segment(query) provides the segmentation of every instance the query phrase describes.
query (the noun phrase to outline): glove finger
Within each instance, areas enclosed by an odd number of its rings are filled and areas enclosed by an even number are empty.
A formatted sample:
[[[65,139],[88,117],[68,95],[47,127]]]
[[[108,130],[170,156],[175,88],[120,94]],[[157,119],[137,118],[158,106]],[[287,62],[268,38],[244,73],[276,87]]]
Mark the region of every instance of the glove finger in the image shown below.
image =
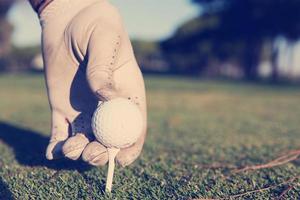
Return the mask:
[[[69,128],[69,124],[65,117],[64,117],[60,114],[56,112],[53,112],[52,115],[52,119],[51,136],[49,144],[46,151],[46,158],[49,160],[58,159],[63,157],[62,150],[62,146],[64,145],[65,141],[69,136],[69,131],[68,133]]]
[[[145,139],[145,134],[139,138],[139,139],[133,146],[123,149],[119,152],[116,158],[117,163],[123,167],[125,167],[131,164],[138,158],[141,153]]]
[[[94,141],[87,145],[82,154],[82,159],[90,164],[94,166],[104,166],[108,161],[108,155],[107,148],[102,145],[98,142]]]
[[[52,141],[54,142],[50,142],[47,148],[46,153],[46,158],[49,160],[58,159],[63,157],[62,150],[62,146],[64,145],[64,141]]]
[[[135,148],[134,147],[130,148],[121,150],[119,154],[117,155],[116,159],[117,163],[123,167],[125,167],[131,164],[138,158],[141,153],[141,148]]]
[[[74,136],[67,139],[62,148],[63,155],[68,158],[72,160],[76,160],[79,159],[86,146],[87,146],[90,141],[89,140],[84,134],[80,133],[79,133]]]

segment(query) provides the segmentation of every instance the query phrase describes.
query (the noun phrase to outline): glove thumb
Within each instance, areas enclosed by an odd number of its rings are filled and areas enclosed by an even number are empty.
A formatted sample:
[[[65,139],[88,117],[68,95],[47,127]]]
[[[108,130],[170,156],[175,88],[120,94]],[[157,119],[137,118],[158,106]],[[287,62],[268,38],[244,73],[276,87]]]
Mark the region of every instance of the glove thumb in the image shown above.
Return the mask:
[[[48,147],[47,146],[46,153],[46,158],[49,160],[57,159],[63,157],[62,148],[66,140],[69,136],[69,123],[66,119],[66,118],[58,114],[54,113],[52,115],[52,125],[51,136]]]

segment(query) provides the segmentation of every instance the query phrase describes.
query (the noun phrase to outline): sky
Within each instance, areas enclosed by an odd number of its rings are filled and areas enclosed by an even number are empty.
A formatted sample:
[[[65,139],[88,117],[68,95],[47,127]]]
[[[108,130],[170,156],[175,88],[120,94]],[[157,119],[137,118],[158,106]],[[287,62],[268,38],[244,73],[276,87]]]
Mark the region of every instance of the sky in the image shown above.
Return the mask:
[[[115,0],[111,0],[111,3],[115,5],[120,11],[124,19],[124,22],[131,38],[147,40],[160,40],[171,36],[178,26],[188,20],[198,15],[199,11],[197,7],[191,4],[189,0]],[[29,4],[25,1],[16,4],[10,11],[8,16],[10,21],[14,26],[13,40],[13,44],[20,47],[38,45],[40,42],[40,27],[38,19],[36,15],[32,10]]]

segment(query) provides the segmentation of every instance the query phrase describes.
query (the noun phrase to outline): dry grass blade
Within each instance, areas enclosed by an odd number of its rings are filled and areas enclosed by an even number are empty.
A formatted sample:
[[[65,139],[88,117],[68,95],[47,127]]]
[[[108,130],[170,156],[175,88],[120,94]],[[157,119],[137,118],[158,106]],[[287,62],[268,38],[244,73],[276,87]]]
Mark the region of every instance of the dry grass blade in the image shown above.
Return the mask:
[[[233,199],[245,196],[245,195],[249,195],[254,193],[258,193],[270,190],[278,187],[284,185],[291,184],[292,186],[292,183],[296,180],[300,178],[300,176],[295,176],[297,177],[294,177],[288,180],[278,184],[269,186],[267,187],[254,190],[239,194],[228,196],[230,197],[224,198],[220,198],[223,199]],[[290,190],[286,191],[283,191],[280,196],[282,195],[281,199],[286,193]]]
[[[244,167],[240,169],[234,170],[233,173],[238,173],[246,171],[255,170],[270,168],[286,164],[299,158],[300,154],[300,150],[294,150],[296,151],[291,151],[284,155],[277,158],[273,160],[268,163],[260,165],[248,166]]]
[[[248,191],[243,193],[232,195],[225,197],[220,198],[216,198],[202,199],[203,198],[197,199],[192,199],[195,200],[219,200],[234,199],[239,198],[244,196],[262,192],[277,188],[283,185],[288,185],[288,186],[279,196],[276,200],[280,200],[284,198],[284,197],[288,192],[294,188],[294,182],[299,179],[300,179],[300,176],[296,176],[278,184],[269,186],[264,188],[260,188],[255,190]]]
[[[276,200],[279,200],[284,199],[285,195],[295,187],[292,183],[291,185],[288,186],[279,196]]]

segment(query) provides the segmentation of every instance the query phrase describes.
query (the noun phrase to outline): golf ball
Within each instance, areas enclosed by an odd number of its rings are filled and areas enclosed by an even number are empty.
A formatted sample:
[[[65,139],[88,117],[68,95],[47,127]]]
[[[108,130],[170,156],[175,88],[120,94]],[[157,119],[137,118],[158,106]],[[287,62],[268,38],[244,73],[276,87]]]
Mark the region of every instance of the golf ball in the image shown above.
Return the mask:
[[[142,132],[143,128],[143,117],[141,112],[137,105],[127,99],[123,98],[117,98],[115,99],[101,103],[98,107],[94,113],[92,120],[92,128],[95,136],[97,140],[105,146],[109,148],[125,148],[130,146],[136,142],[140,136]]]

